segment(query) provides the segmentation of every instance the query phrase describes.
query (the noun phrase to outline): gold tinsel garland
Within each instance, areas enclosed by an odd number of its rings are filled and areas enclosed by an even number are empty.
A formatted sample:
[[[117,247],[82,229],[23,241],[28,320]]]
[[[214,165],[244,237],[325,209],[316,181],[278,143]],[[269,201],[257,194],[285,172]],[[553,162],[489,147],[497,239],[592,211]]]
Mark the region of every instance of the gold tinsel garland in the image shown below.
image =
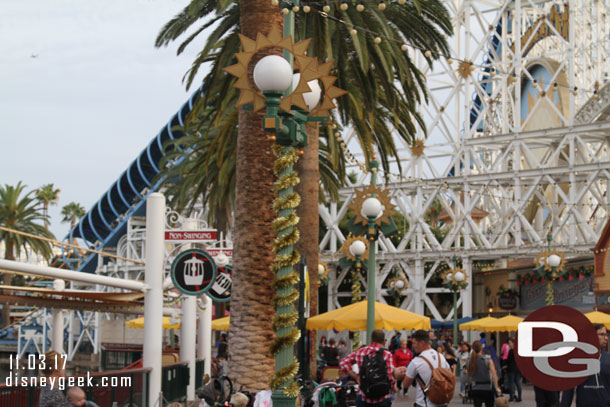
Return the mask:
[[[273,209],[278,215],[272,225],[274,230],[278,235],[273,244],[273,250],[276,254],[270,269],[275,273],[272,285],[275,294],[272,300],[272,304],[275,310],[272,327],[277,334],[270,346],[271,354],[275,356],[282,350],[293,347],[300,337],[300,330],[295,326],[298,319],[298,314],[293,305],[298,299],[299,293],[294,287],[299,280],[299,275],[293,270],[294,266],[300,259],[299,253],[291,247],[299,240],[299,232],[296,226],[299,220],[294,211],[300,202],[299,194],[289,190],[300,182],[292,167],[298,161],[298,155],[294,148],[286,148],[275,144],[272,151],[277,158],[274,165],[274,172],[278,179],[274,184],[274,191],[278,195],[273,204]],[[288,365],[275,371],[270,380],[270,386],[273,391],[280,388],[284,394],[294,397],[299,393],[300,388],[295,378],[299,368],[299,362],[294,357],[292,362]],[[279,335],[280,330],[290,328],[289,332]],[[287,249],[288,253],[283,253]]]
[[[547,306],[554,305],[554,295],[553,282],[551,281],[547,281],[546,284],[546,296],[545,301]]]

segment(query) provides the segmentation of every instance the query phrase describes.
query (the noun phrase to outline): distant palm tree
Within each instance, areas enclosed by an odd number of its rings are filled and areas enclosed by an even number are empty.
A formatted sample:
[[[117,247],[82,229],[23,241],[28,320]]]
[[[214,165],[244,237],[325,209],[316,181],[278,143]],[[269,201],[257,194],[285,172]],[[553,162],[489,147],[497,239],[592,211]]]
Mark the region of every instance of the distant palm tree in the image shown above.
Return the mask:
[[[43,214],[45,217],[45,226],[48,230],[50,224],[49,220],[48,211],[48,207],[51,205],[57,205],[59,198],[60,189],[55,189],[53,183],[42,185],[37,191],[36,189],[36,195],[37,197],[43,205]]]
[[[33,190],[23,195],[26,186],[19,182],[16,186],[6,185],[0,187],[0,226],[13,230],[53,239],[54,235],[42,224],[47,220],[47,216],[40,212],[39,201]],[[27,254],[33,252],[41,255],[48,260],[52,254],[52,248],[50,243],[33,237],[28,237],[9,231],[0,230],[0,242],[4,243],[5,252],[4,257],[9,260],[15,260],[17,255],[23,250]],[[6,326],[10,321],[10,309],[8,303],[2,302],[2,326]],[[11,285],[11,273],[2,273],[2,281],[4,285]]]
[[[70,222],[70,229],[74,228],[77,221],[85,215],[86,211],[83,206],[76,202],[70,202],[70,203],[62,207],[61,214],[63,217],[61,222],[64,223]]]

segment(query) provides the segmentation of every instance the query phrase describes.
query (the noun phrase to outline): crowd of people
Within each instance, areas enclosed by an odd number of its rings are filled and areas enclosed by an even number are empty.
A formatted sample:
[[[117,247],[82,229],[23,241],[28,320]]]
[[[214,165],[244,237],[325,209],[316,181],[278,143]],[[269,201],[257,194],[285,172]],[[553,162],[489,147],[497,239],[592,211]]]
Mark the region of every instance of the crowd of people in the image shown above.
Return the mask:
[[[448,401],[453,397],[453,387],[457,381],[456,376],[460,378],[459,396],[472,400],[475,407],[506,407],[510,402],[521,403],[523,394],[522,383],[525,379],[521,375],[515,358],[513,338],[509,338],[501,347],[500,354],[496,353],[496,337],[492,334],[489,338],[482,332],[478,340],[471,343],[460,341],[456,351],[452,346],[452,338],[442,336],[439,340],[434,331],[419,330],[404,339],[397,334],[387,343],[383,330],[373,331],[371,344],[348,353],[346,343],[343,339],[338,340],[322,337],[319,352],[321,366],[339,366],[341,373],[345,375],[343,381],[352,380],[360,385],[355,407],[389,407],[397,392],[406,394],[411,386],[416,387],[415,407],[433,407],[445,404],[434,402],[441,399],[431,393],[447,391]],[[610,355],[606,352],[608,341],[606,328],[600,324],[594,324],[599,341],[601,371],[576,388],[560,392],[547,391],[534,386],[536,407],[571,407],[575,397],[575,407],[610,407]],[[366,372],[376,358],[383,360],[388,382],[380,388],[388,388],[387,394],[375,393],[366,394],[371,384],[362,383]]]

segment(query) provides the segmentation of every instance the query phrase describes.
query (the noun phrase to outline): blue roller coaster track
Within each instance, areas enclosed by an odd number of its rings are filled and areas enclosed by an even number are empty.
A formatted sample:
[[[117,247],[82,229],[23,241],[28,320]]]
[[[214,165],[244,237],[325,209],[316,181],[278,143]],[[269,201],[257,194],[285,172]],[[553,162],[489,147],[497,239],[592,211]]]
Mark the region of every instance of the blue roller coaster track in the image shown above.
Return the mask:
[[[169,140],[179,139],[187,134],[175,128],[184,125],[185,118],[192,110],[196,102],[203,94],[204,90],[199,87],[191,96],[121,175],[70,231],[64,240],[72,243],[76,239],[81,239],[88,248],[100,251],[106,247],[116,247],[119,238],[125,234],[128,220],[133,216],[141,216],[145,214],[146,206],[146,199],[149,194],[158,190],[162,180],[154,180],[160,171],[160,162],[164,155],[163,144]],[[63,254],[63,261],[72,268],[77,256],[80,264],[77,270],[91,273],[95,272],[98,262],[98,254],[90,252],[83,254],[76,250],[65,250]]]

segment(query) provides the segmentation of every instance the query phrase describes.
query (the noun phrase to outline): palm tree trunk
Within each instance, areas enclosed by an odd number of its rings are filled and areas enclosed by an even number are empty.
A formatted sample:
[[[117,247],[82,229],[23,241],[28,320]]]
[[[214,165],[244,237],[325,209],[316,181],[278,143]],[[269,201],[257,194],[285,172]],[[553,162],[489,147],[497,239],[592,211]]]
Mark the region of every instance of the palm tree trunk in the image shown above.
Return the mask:
[[[271,325],[273,310],[271,306],[272,291],[271,286],[273,277],[270,267],[274,255],[271,250],[274,237],[271,223],[275,216],[272,210],[274,176],[272,170],[274,160],[268,135],[262,130],[263,113],[240,110],[237,146],[235,222],[234,233],[233,279],[229,341],[230,356],[229,363],[230,376],[235,379],[237,386],[243,385],[246,390],[257,391],[270,388],[269,379],[273,372],[275,363],[269,349],[273,336]],[[240,12],[242,35],[255,39],[258,32],[268,34],[274,24],[282,25],[282,17],[277,7],[272,6],[270,0],[245,0],[240,2]],[[250,79],[256,60],[249,65]]]
[[[318,315],[318,278],[319,212],[318,208],[319,194],[319,158],[318,154],[319,140],[319,128],[316,122],[307,124],[308,145],[304,148],[304,154],[297,164],[297,172],[301,181],[295,188],[302,198],[301,203],[297,209],[297,213],[299,217],[300,240],[297,244],[297,249],[306,260],[310,285],[309,290],[310,316]],[[317,332],[313,330],[311,340],[310,369],[312,377],[316,378],[316,356]]]

